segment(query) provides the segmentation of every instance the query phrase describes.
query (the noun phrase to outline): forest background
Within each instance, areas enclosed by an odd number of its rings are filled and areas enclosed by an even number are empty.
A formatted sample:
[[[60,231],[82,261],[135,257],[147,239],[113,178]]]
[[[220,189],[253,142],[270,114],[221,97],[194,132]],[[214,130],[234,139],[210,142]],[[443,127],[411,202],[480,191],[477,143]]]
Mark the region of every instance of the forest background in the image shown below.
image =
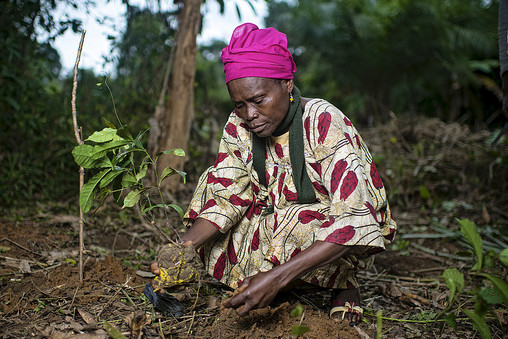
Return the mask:
[[[325,98],[338,106],[359,126],[373,126],[387,121],[391,115],[422,115],[469,125],[474,130],[499,128],[504,121],[500,113],[501,97],[497,42],[497,23],[498,1],[465,0],[461,1],[353,0],[329,1],[312,1],[302,0],[297,2],[269,1],[266,25],[275,27],[286,33],[298,67],[296,82],[305,96]],[[53,46],[54,39],[68,29],[79,31],[83,28],[79,19],[56,17],[56,6],[63,2],[87,10],[93,10],[89,2],[54,1],[7,1],[1,3],[0,30],[0,46],[3,55],[0,62],[0,160],[0,207],[3,215],[12,207],[21,207],[44,201],[67,201],[77,196],[77,170],[70,153],[74,145],[70,107],[72,74],[63,74],[58,53]],[[164,79],[164,72],[174,39],[179,6],[172,12],[152,11],[131,6],[125,0],[127,28],[112,43],[116,57],[113,75],[106,78],[87,68],[79,71],[78,118],[84,138],[104,126],[103,119],[114,120],[114,107],[125,123],[141,132],[149,128],[149,118],[153,117]],[[195,115],[192,122],[185,168],[191,181],[212,163],[223,123],[231,110],[219,57],[225,41],[214,41],[198,47],[194,88]],[[111,91],[102,86],[106,81]]]

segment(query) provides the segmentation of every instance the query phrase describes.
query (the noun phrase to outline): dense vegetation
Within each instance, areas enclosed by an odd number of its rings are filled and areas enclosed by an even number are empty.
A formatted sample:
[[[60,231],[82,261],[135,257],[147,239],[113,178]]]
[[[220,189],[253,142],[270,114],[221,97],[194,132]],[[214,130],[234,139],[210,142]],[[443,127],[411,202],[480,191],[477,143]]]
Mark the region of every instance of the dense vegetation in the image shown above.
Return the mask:
[[[497,1],[383,0],[301,0],[297,2],[268,1],[269,11],[266,24],[286,32],[298,66],[297,84],[305,95],[324,97],[337,104],[359,124],[379,123],[386,119],[389,113],[421,115],[470,124],[474,128],[495,128],[504,122],[499,115],[500,82],[497,55]],[[69,152],[75,144],[70,113],[71,74],[62,74],[58,53],[52,46],[53,39],[67,29],[78,31],[82,28],[78,19],[56,17],[56,7],[64,5],[91,9],[89,2],[9,0],[0,2],[0,45],[3,55],[0,61],[0,159],[0,204],[5,207],[32,204],[36,201],[62,200],[77,196],[77,169]],[[162,84],[165,67],[174,36],[176,13],[153,12],[127,5],[127,28],[113,41],[117,54],[115,75],[106,79],[89,70],[80,70],[78,97],[79,122],[85,137],[103,126],[102,118],[114,120],[114,105],[124,123],[133,127],[133,134],[148,129],[148,119],[153,115]],[[196,117],[193,125],[190,148],[192,160],[187,167],[191,180],[211,161],[223,120],[231,107],[223,82],[222,68],[218,58],[224,43],[219,41],[199,48],[195,93]]]

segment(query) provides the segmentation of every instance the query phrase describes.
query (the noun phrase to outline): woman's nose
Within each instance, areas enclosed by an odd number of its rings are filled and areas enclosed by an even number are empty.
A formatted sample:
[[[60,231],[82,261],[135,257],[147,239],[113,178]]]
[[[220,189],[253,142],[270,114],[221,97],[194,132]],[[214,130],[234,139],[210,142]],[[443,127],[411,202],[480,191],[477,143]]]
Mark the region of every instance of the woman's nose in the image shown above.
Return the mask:
[[[248,105],[247,108],[247,120],[250,121],[251,121],[257,117],[258,117],[258,113],[254,106]]]

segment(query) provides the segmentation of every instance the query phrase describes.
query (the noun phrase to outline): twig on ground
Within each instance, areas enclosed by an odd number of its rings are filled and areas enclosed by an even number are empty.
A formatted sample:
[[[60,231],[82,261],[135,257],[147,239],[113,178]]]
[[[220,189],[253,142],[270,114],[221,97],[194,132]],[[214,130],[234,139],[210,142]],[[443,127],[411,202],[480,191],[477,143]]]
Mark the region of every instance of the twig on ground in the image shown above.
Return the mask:
[[[190,325],[189,324],[189,328],[187,332],[187,336],[189,336],[191,331],[192,327],[195,317],[196,311],[193,311],[193,314]]]
[[[371,277],[372,273],[366,271],[362,272],[359,272],[357,276],[363,279],[386,282],[398,281],[397,282],[400,280],[413,282],[417,283],[428,282],[433,285],[436,281],[436,278],[418,278],[399,276],[385,274],[380,276],[376,275],[376,277]]]
[[[6,256],[0,255],[0,258],[10,261],[15,262],[21,262],[22,260],[26,260],[26,262],[37,265],[43,268],[48,266],[47,265],[47,264],[40,262],[32,260],[15,258]]]
[[[198,274],[198,289],[197,289],[195,301],[192,307],[191,306],[191,310],[194,310],[198,301],[199,297],[199,294],[201,286],[201,280],[199,278],[199,271]]]
[[[100,320],[100,316],[105,309],[111,305],[116,297],[120,292],[124,288],[125,288],[132,278],[133,277],[128,276],[125,283],[117,289],[113,296],[111,296],[107,303],[106,303],[97,315],[96,317]]]
[[[26,251],[32,253],[36,255],[41,256],[41,254],[37,252],[31,250],[25,247],[10,239],[6,237],[5,237],[1,239],[0,240],[0,241],[4,241],[4,240],[12,243],[13,244]]]
[[[315,309],[315,310],[320,311],[322,310],[312,302],[303,296],[298,294],[294,291],[292,290],[291,292],[296,298],[304,303],[309,305]]]
[[[82,285],[78,285],[76,288],[75,292],[74,292],[72,300],[70,306],[70,308],[72,308],[72,304],[73,305],[78,291],[80,286]]]
[[[161,338],[164,339],[165,339],[164,333],[162,327],[161,319],[159,317],[158,321],[159,319],[159,333]]]
[[[371,337],[365,332],[360,328],[358,326],[354,326],[354,328],[357,332],[360,338],[363,339],[371,339]]]
[[[121,290],[123,294],[124,294],[131,304],[132,306],[136,306],[136,305],[128,294],[125,290],[125,289],[122,288]]]
[[[437,257],[441,257],[462,261],[471,261],[471,257],[463,257],[451,254],[438,251],[416,244],[412,242],[411,244],[410,242],[410,246],[423,252]]]

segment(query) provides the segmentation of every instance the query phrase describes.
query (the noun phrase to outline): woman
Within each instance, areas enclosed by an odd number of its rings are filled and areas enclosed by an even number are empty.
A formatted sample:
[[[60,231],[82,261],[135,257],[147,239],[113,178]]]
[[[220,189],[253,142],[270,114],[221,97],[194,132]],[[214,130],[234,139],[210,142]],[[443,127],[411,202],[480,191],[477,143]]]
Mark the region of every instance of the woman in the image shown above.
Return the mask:
[[[215,164],[202,175],[184,219],[189,229],[182,240],[198,249],[207,271],[218,280],[240,292],[225,302],[223,306],[234,308],[240,316],[256,308],[267,306],[280,291],[299,281],[333,289],[330,314],[332,318],[359,322],[362,315],[356,272],[372,265],[372,254],[383,251],[385,243],[393,239],[396,228],[389,209],[384,188],[367,148],[351,123],[339,110],[325,100],[302,98],[293,81],[293,74],[296,70],[285,35],[272,28],[261,29],[247,22],[234,30],[230,43],[222,52],[227,87],[235,108],[226,124]],[[155,263],[151,269],[156,275],[159,271]]]

